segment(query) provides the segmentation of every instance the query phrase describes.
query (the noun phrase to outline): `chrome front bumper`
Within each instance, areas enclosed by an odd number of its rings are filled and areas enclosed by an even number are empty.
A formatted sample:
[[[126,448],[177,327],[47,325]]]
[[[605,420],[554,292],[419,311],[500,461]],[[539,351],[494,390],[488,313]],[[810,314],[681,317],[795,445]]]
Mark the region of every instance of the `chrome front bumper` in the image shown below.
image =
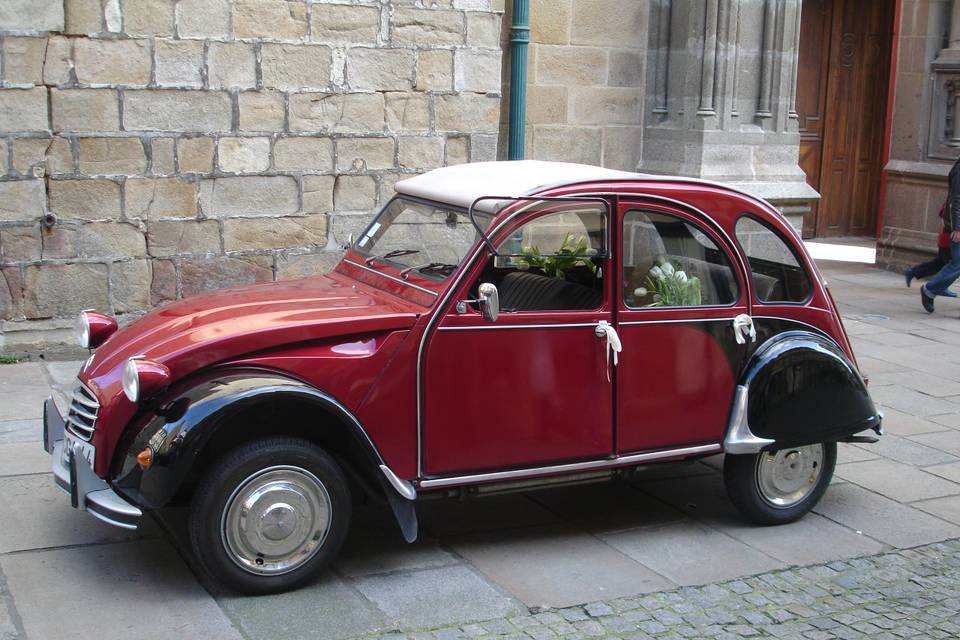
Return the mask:
[[[68,444],[65,434],[65,423],[52,398],[48,398],[44,403],[43,426],[43,442],[45,451],[52,455],[52,468],[56,484],[70,495],[72,507],[86,511],[95,517],[109,524],[126,529],[136,529],[142,516],[141,509],[130,503],[114,491],[106,481],[97,476],[87,461],[74,450],[64,451]]]

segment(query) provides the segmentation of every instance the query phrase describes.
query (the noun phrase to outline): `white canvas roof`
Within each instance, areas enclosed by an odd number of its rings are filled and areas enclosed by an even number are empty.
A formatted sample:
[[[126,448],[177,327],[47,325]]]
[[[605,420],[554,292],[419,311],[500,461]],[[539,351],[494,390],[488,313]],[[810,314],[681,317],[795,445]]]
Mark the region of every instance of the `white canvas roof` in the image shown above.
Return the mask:
[[[528,196],[553,187],[592,181],[650,178],[642,174],[613,170],[594,166],[570,163],[523,160],[473,163],[440,168],[396,183],[396,192],[406,195],[455,205],[467,208],[480,196],[507,196],[511,197]],[[495,212],[502,206],[503,201],[488,200],[479,204],[477,208],[482,211]]]

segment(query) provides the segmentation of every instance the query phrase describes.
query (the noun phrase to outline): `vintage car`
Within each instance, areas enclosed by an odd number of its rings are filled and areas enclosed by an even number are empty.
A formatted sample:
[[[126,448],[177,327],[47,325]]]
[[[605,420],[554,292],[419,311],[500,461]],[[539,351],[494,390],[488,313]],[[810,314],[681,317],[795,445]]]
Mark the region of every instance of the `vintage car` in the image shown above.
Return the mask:
[[[394,196],[347,247],[342,261],[327,275],[220,290],[163,306],[119,330],[116,320],[91,310],[80,314],[79,342],[94,351],[83,366],[65,419],[51,399],[44,407],[44,442],[59,486],[69,493],[72,505],[119,527],[136,528],[144,513],[173,503],[190,504],[189,537],[197,560],[212,577],[243,593],[270,593],[301,585],[332,560],[347,535],[353,503],[362,499],[389,505],[407,541],[417,539],[416,503],[432,497],[465,497],[550,485],[627,477],[646,465],[725,453],[724,478],[731,499],[748,519],[764,525],[797,520],[820,500],[833,474],[838,441],[875,442],[882,425],[826,285],[793,228],[770,204],[732,188],[692,179],[641,175],[573,164],[524,161],[483,163],[443,168],[400,181]]]

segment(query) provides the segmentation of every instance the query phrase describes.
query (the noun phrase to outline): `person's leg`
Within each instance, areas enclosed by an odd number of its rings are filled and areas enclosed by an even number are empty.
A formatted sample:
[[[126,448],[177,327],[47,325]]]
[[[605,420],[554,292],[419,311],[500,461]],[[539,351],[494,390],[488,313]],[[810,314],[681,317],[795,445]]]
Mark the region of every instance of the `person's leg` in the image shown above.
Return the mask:
[[[936,274],[944,265],[949,259],[949,250],[941,249],[936,257],[928,261],[913,266],[908,269],[911,278],[924,278]],[[946,259],[943,258],[946,254]]]
[[[938,258],[939,262],[943,265],[947,264],[951,258],[951,253],[949,248],[940,248],[938,251]],[[959,297],[957,293],[948,288],[947,288],[942,295],[948,297],[956,298]]]
[[[924,308],[930,312],[932,305],[927,306],[927,298],[932,304],[932,298],[938,295],[944,295],[950,285],[954,283],[960,276],[960,243],[952,242],[950,249],[950,261],[921,288],[921,296],[924,303]]]

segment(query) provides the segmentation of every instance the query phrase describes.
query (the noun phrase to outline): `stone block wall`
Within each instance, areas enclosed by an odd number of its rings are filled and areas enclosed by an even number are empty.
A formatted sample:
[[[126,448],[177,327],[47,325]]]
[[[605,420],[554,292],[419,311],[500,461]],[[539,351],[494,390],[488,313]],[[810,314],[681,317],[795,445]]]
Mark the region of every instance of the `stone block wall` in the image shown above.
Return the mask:
[[[650,11],[648,2],[635,0],[531,0],[531,42],[529,52],[526,127],[526,158],[578,162],[631,171],[637,170],[641,150],[646,57],[647,23]],[[506,110],[504,106],[501,144],[506,145]],[[504,36],[509,36],[509,19],[504,24]]]
[[[2,0],[0,10],[0,353],[67,338],[65,329],[79,310],[92,307],[127,319],[163,302],[214,288],[322,272],[337,262],[340,245],[369,219],[372,210],[390,196],[396,179],[441,165],[495,158],[500,117],[502,0]]]

